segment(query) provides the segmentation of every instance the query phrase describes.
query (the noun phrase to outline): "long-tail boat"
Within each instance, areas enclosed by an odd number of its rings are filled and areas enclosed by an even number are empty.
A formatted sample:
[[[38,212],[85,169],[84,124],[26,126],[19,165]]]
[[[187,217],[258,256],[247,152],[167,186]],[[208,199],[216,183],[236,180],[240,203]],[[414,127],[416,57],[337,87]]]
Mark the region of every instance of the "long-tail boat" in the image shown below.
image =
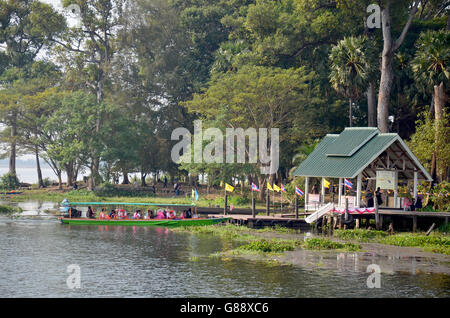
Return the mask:
[[[216,218],[215,217],[205,218],[198,217],[194,204],[176,204],[154,203],[135,203],[113,202],[71,202],[64,200],[61,204],[60,211],[63,216],[59,218],[62,224],[79,225],[109,225],[132,226],[146,226],[169,227],[214,225],[218,223],[225,222],[230,219],[226,217]],[[102,210],[95,212],[97,216],[92,218],[86,217],[81,217],[81,212],[74,207],[82,207],[101,208]],[[190,217],[179,213],[169,218],[164,215],[170,207],[172,213],[180,209],[191,209],[192,212]],[[111,218],[108,213],[111,208],[117,212],[122,212],[122,215]],[[134,218],[131,212],[139,210],[142,211],[142,218]],[[150,208],[160,208],[156,215],[154,213],[152,218],[149,217]],[[127,211],[126,216],[123,215],[123,211]],[[100,215],[102,211],[105,215],[104,217]]]

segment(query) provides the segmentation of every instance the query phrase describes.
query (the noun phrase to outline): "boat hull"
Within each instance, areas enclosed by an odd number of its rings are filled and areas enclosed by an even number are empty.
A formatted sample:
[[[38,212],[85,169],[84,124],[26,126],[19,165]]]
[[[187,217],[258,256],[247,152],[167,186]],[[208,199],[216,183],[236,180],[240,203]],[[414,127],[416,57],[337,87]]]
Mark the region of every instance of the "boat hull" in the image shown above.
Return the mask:
[[[200,218],[172,220],[162,219],[140,220],[135,220],[131,219],[121,220],[95,219],[81,218],[60,218],[61,224],[80,225],[97,225],[130,226],[143,226],[166,227],[198,226],[211,225],[220,223],[225,222],[232,218]]]

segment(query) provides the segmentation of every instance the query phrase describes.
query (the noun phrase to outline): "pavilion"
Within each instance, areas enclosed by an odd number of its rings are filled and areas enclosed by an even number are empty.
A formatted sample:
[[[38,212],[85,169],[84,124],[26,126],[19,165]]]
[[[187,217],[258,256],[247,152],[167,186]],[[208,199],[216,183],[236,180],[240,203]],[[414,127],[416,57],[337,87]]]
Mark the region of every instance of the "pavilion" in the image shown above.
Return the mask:
[[[311,154],[298,166],[292,175],[305,177],[305,209],[307,209],[309,198],[309,181],[311,177],[322,178],[320,202],[324,204],[325,190],[325,179],[339,178],[339,186],[338,207],[343,205],[342,192],[344,179],[356,179],[356,195],[354,206],[361,207],[362,180],[376,180],[376,185],[383,189],[394,190],[394,208],[400,208],[397,198],[398,194],[398,180],[413,180],[413,197],[417,198],[417,190],[418,180],[431,181],[433,179],[397,133],[381,133],[377,128],[369,127],[346,128],[339,134],[327,134]]]

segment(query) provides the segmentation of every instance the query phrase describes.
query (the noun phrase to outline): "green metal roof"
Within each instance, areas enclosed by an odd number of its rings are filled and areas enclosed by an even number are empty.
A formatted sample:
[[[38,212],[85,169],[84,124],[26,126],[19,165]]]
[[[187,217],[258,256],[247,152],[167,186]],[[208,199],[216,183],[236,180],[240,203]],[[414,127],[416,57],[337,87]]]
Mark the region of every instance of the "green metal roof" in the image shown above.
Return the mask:
[[[377,128],[351,128],[349,129],[345,129],[329,147],[328,147],[326,155],[329,156],[345,156],[347,157],[352,155],[363,146],[372,138],[379,132]]]
[[[317,146],[313,152],[298,166],[292,175],[297,176],[320,177],[341,178],[354,178],[396,141],[401,145],[403,149],[413,161],[426,179],[430,180],[431,177],[397,134],[382,134],[377,128],[346,128],[340,135],[330,134],[326,136]]]

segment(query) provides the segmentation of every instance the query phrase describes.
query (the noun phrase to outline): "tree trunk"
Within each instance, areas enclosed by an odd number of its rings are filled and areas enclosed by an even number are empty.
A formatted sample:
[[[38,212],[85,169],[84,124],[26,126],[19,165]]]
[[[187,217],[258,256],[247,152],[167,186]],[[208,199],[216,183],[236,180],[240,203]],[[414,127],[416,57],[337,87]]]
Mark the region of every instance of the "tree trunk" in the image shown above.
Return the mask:
[[[16,135],[16,128],[17,130],[16,123],[16,116],[14,113],[13,118],[13,119],[11,123],[11,134],[10,132],[11,140],[10,148],[9,167],[9,173],[12,174],[16,175],[16,139],[15,141]]]
[[[40,165],[39,157],[39,153],[38,148],[39,147],[35,146],[35,153],[37,169],[38,178],[38,182],[39,188],[43,188],[44,186],[42,177],[42,173]]]
[[[258,178],[259,188],[260,190],[258,194],[258,199],[262,201],[265,199],[265,178],[261,176],[258,175],[257,180]]]
[[[438,173],[438,168],[442,168],[444,167],[438,167],[438,141],[439,135],[438,124],[442,117],[443,110],[445,106],[446,100],[445,92],[443,82],[441,82],[440,85],[435,85],[433,93],[434,106],[435,120],[436,127],[435,138],[435,149],[433,154],[432,171],[432,176],[435,181],[440,182],[444,179],[442,173]],[[446,170],[442,169],[440,170]]]
[[[141,187],[145,187],[147,186],[146,183],[145,179],[146,177],[146,173],[143,173],[141,170]]]
[[[123,172],[123,180],[122,184],[129,184],[128,172],[124,171]]]
[[[58,180],[59,188],[61,191],[63,187],[62,186],[62,180],[61,171],[59,171],[57,175],[58,176]]]
[[[349,101],[349,127],[352,127],[352,98],[350,98]]]
[[[73,178],[74,170],[73,164],[74,163],[70,162],[66,165],[65,165],[67,177],[67,186],[73,186]]]
[[[376,120],[377,122],[376,107],[376,97],[375,86],[374,82],[370,81],[367,92],[368,108],[368,127],[377,127]]]
[[[392,67],[393,63],[393,57],[392,53],[388,52],[387,54],[383,54],[382,59],[382,65],[380,85],[378,98],[377,121],[379,130],[383,133],[389,133],[388,115],[389,117],[389,102],[392,84],[393,82],[393,71]]]
[[[381,75],[378,99],[377,120],[379,130],[383,133],[389,133],[389,127],[388,120],[390,95],[393,82],[393,63],[395,51],[401,46],[405,38],[414,16],[418,9],[419,1],[417,1],[411,9],[409,17],[398,39],[394,43],[391,33],[390,8],[391,0],[386,0],[385,6],[381,10],[382,29],[383,39],[383,47],[381,67]]]

